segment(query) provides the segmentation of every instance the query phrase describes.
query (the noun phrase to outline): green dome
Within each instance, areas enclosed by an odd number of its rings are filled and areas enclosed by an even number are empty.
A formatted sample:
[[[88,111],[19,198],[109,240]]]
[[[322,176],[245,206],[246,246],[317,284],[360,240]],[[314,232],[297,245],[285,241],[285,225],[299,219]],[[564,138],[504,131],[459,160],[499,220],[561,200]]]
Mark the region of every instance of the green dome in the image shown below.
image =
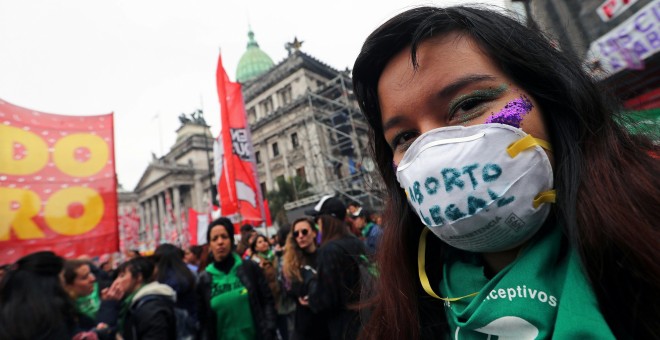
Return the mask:
[[[254,38],[254,34],[250,28],[248,35],[249,39],[246,52],[241,57],[237,67],[236,76],[237,81],[242,83],[255,78],[267,72],[274,64],[271,58],[264,52],[260,49],[258,44]]]

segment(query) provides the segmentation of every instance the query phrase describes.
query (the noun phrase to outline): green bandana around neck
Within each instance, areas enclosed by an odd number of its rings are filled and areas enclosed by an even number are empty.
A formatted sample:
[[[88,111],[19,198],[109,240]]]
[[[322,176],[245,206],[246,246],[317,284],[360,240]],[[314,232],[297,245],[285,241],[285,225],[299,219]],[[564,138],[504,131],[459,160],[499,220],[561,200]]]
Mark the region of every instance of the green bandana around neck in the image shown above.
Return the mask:
[[[120,334],[124,331],[124,323],[126,318],[133,299],[137,293],[142,287],[142,285],[136,289],[122,300],[119,312],[118,319],[118,328]]]
[[[88,316],[93,319],[96,319],[96,315],[100,307],[101,302],[100,297],[98,291],[98,283],[94,281],[94,288],[92,293],[86,296],[77,298],[75,302],[76,302],[76,306],[79,312]]]
[[[446,316],[449,322],[452,339],[615,339],[599,309],[595,296],[581,269],[577,253],[571,248],[565,253],[560,252],[564,241],[560,228],[556,227],[548,233],[534,239],[520,253],[517,259],[489,280],[484,275],[484,268],[477,254],[458,251],[451,251],[443,267],[443,278],[440,284],[440,296],[444,296]]]

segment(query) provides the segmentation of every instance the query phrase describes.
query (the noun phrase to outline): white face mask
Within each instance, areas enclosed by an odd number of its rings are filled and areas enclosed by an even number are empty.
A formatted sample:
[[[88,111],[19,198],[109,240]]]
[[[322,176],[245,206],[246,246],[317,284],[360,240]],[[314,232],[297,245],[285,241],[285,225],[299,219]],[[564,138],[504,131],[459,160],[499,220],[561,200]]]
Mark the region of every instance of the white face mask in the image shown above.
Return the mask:
[[[540,146],[550,149],[548,143],[534,138],[517,128],[501,124],[485,124],[466,127],[456,126],[435,129],[425,133],[416,139],[404,155],[396,170],[398,181],[407,194],[409,204],[428,228],[442,240],[453,247],[474,252],[495,252],[511,249],[530,239],[539,229],[547,217],[551,206],[545,202],[554,202],[553,177],[552,170],[548,157]]]

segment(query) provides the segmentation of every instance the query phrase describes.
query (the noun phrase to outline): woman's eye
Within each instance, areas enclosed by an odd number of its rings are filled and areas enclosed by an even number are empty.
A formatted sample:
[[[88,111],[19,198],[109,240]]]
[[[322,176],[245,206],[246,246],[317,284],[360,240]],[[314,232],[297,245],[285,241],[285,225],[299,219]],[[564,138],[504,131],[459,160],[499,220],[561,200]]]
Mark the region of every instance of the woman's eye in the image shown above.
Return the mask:
[[[393,138],[390,144],[391,148],[396,151],[399,150],[405,151],[415,139],[418,134],[415,132],[410,131],[406,131],[399,134]]]
[[[469,111],[471,110],[483,102],[484,101],[480,98],[471,98],[464,101],[457,107],[457,111],[460,110],[465,111]]]

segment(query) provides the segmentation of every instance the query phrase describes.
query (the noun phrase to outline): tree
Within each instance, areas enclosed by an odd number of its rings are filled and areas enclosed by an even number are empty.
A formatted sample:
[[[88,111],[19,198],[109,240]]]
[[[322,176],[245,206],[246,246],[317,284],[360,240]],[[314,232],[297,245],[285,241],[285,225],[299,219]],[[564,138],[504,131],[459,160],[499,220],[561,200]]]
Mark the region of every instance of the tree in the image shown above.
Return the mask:
[[[276,179],[278,190],[274,190],[267,193],[270,211],[274,219],[280,226],[287,225],[289,222],[286,216],[286,211],[284,208],[285,204],[313,195],[308,189],[313,186],[300,176],[295,176],[286,180],[282,175]]]

